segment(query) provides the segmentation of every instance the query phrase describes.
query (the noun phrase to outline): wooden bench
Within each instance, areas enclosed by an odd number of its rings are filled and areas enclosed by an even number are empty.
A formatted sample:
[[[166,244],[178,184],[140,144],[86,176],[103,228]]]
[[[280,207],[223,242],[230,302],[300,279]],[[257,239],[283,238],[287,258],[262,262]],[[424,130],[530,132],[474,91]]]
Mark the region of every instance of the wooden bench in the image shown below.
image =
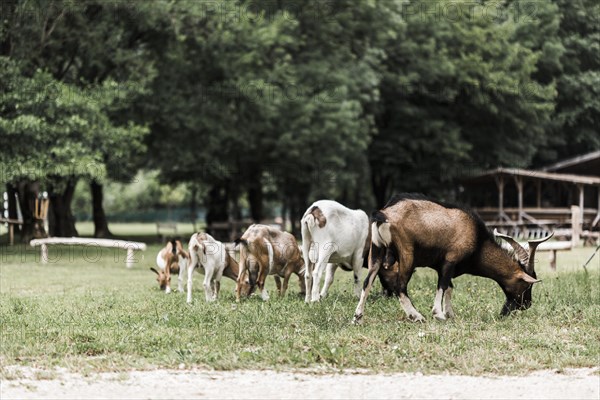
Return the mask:
[[[157,232],[157,236],[161,238],[164,242],[165,237],[165,233],[162,231],[169,231],[172,236],[176,236],[177,234],[177,224],[173,222],[157,222],[156,225]]]
[[[69,238],[58,237],[39,239],[34,239],[29,242],[32,247],[41,246],[41,259],[43,264],[48,263],[48,245],[77,245],[101,247],[125,249],[127,251],[126,260],[126,267],[131,268],[136,260],[134,253],[136,251],[142,251],[146,250],[146,244],[141,242],[136,242],[120,240],[106,239],[79,238],[75,237]]]

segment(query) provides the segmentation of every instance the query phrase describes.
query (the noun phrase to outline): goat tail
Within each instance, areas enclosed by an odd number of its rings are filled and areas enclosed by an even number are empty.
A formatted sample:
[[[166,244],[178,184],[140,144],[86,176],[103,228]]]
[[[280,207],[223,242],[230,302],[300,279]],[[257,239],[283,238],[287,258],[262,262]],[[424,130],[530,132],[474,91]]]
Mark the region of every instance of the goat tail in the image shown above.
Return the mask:
[[[301,222],[301,227],[302,245],[301,249],[302,255],[306,262],[307,263],[316,263],[318,254],[318,246],[313,246],[312,239],[312,231],[316,224],[316,219],[312,213],[306,213]]]
[[[371,231],[372,243],[379,247],[389,247],[392,241],[390,228],[390,224],[385,215],[380,211],[374,211],[371,217]]]
[[[317,224],[315,216],[311,213],[307,212],[303,217],[301,221],[302,229],[306,228],[309,232],[313,230],[316,224]]]
[[[240,238],[238,238],[234,240],[234,245],[241,245],[245,247],[249,246],[247,240]]]

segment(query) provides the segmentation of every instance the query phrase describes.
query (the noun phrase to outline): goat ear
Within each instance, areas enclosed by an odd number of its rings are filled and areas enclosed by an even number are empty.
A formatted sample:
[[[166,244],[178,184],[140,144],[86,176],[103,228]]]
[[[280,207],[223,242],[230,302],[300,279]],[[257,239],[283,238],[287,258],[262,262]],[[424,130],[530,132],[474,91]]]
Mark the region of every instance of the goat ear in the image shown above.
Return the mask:
[[[542,281],[532,277],[526,273],[523,272],[520,277],[522,280],[530,284],[538,283]]]
[[[150,270],[154,272],[158,275],[160,275],[160,274],[155,268],[151,267]]]
[[[528,265],[529,259],[529,254],[515,239],[510,236],[501,233],[494,229],[494,236],[499,237],[507,242],[514,250],[522,264]]]

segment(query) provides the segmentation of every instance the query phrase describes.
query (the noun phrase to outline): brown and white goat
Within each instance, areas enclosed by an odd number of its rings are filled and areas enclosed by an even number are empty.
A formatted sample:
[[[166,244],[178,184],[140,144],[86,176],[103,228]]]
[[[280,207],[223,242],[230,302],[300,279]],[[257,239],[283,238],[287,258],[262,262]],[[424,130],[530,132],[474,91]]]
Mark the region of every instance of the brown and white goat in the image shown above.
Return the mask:
[[[397,282],[400,302],[410,320],[423,321],[423,317],[414,307],[407,294],[407,285],[416,267],[428,266],[438,271],[438,281],[433,310],[434,317],[441,320],[455,316],[451,307],[452,279],[464,274],[468,274],[490,278],[498,283],[506,295],[506,301],[500,313],[505,316],[515,309],[530,308],[532,285],[537,282],[534,266],[535,248],[553,235],[529,243],[529,253],[520,247],[512,238],[501,236],[515,248],[518,260],[499,246],[479,216],[469,210],[436,202],[415,194],[402,194],[393,197],[383,210],[374,212],[371,224],[372,235],[368,275],[364,282],[361,298],[356,309],[353,322],[359,323],[363,317],[364,305],[376,275],[386,257],[397,258],[398,264]],[[387,265],[394,261],[387,259]]]
[[[235,243],[240,245],[240,270],[237,281],[236,298],[239,302],[240,294],[244,283],[254,285],[251,276],[247,277],[247,257],[252,254],[258,266],[258,271],[256,283],[263,299],[268,300],[269,296],[265,286],[266,275],[274,275],[279,295],[284,296],[288,286],[288,282],[292,273],[296,274],[300,280],[301,293],[305,293],[304,274],[304,261],[301,255],[299,247],[293,235],[261,224],[252,224]],[[279,277],[283,277],[283,285],[282,285]]]
[[[171,273],[178,273],[178,291],[183,292],[183,280],[189,260],[189,254],[184,250],[180,240],[171,240],[157,253],[156,263],[159,270],[152,267],[149,269],[156,273],[158,282],[161,290],[165,290],[165,294],[171,292],[170,284],[171,280]]]
[[[187,303],[192,303],[193,272],[199,266],[205,275],[203,285],[204,283],[205,297],[206,301],[212,301],[217,300],[220,287],[220,280],[223,275],[237,282],[239,271],[239,266],[237,262],[230,254],[224,243],[216,240],[210,235],[206,233],[194,233],[190,239],[188,247],[190,255],[190,264],[188,268],[187,297]],[[251,274],[255,273],[255,268],[252,266],[255,261],[251,256],[245,259]],[[249,296],[252,291],[251,285],[244,283],[242,289],[243,296]]]

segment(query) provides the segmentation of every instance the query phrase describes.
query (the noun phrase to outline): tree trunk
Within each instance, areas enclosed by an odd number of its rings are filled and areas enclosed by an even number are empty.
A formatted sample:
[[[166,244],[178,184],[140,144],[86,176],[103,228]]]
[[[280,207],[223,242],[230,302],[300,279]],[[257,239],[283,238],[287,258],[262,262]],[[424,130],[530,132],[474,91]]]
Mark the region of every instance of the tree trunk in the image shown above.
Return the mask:
[[[383,208],[387,201],[388,194],[390,181],[390,176],[385,174],[381,172],[377,172],[375,168],[372,167],[371,177],[373,193],[377,203],[377,208],[379,209]]]
[[[296,237],[298,237],[299,233],[298,225],[296,221],[299,217],[298,212],[297,213],[298,208],[296,205],[296,201],[295,196],[290,196],[289,199],[289,207],[290,221],[291,225],[290,228],[291,234],[295,236]]]
[[[287,223],[288,205],[288,200],[285,196],[282,200],[281,216],[282,222],[282,230],[286,231],[287,227]]]
[[[248,189],[248,198],[250,206],[251,217],[255,223],[260,223],[264,219],[263,204],[263,198],[262,183],[260,180],[260,174],[256,174],[259,176],[252,181]]]
[[[206,219],[207,227],[207,232],[216,239],[222,241],[230,240],[229,233],[225,230],[211,228],[212,223],[228,222],[229,216],[228,210],[229,198],[229,192],[226,184],[216,184],[210,189],[208,199]]]
[[[230,213],[233,220],[236,221],[242,221],[242,212],[240,204],[240,200],[241,194],[240,188],[241,182],[230,181],[229,186]]]
[[[50,198],[49,225],[50,236],[61,237],[69,237],[78,236],[78,233],[75,227],[75,220],[71,210],[71,205],[76,184],[76,180],[68,179],[64,189],[61,193],[51,189],[49,197]]]
[[[20,181],[16,186],[18,194],[19,207],[20,207],[23,220],[23,223],[21,231],[21,239],[22,243],[28,243],[33,238],[42,238],[47,237],[44,227],[43,220],[36,219],[34,214],[35,202],[38,196],[39,190],[39,182]]]
[[[193,231],[197,233],[196,226],[197,204],[197,186],[193,183],[191,187],[190,212],[190,219],[193,226]]]
[[[93,217],[94,225],[94,237],[99,238],[105,238],[113,236],[109,229],[106,215],[103,208],[103,185],[99,183],[95,180],[92,180],[90,184],[91,193],[92,197]]]
[[[290,215],[291,229],[291,233],[297,238],[301,237],[300,221],[305,210],[307,206],[308,193],[310,192],[310,187],[305,187],[301,186],[295,189],[295,193],[290,197],[289,209]]]
[[[17,188],[14,184],[8,183],[6,187],[8,199],[7,198],[8,206],[8,219],[18,220],[17,199],[17,192],[18,194]],[[15,227],[18,232],[20,232],[20,226],[16,225]]]

